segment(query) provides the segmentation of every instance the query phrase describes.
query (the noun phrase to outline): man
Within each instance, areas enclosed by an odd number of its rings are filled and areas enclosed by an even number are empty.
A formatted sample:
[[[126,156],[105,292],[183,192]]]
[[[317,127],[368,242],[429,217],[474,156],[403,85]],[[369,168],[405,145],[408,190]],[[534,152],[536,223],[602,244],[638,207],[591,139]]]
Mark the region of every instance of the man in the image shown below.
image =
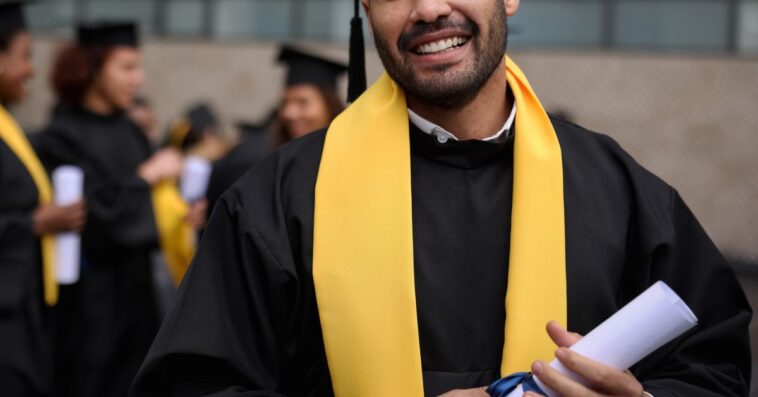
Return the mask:
[[[751,313],[733,273],[675,191],[639,166],[610,139],[546,115],[525,77],[513,62],[504,58],[507,34],[505,19],[517,12],[519,0],[363,0],[379,54],[388,72],[327,128],[285,146],[243,177],[218,203],[181,291],[181,298],[161,330],[133,388],[133,395],[296,396],[360,396],[485,395],[484,386],[515,371],[532,371],[562,396],[746,396],[750,361],[746,331]],[[657,280],[664,280],[688,303],[700,320],[698,328],[651,354],[627,373],[609,368],[565,350],[579,337],[551,321],[555,320],[581,335],[588,332]],[[585,386],[558,374],[544,364],[555,356],[588,381]]]

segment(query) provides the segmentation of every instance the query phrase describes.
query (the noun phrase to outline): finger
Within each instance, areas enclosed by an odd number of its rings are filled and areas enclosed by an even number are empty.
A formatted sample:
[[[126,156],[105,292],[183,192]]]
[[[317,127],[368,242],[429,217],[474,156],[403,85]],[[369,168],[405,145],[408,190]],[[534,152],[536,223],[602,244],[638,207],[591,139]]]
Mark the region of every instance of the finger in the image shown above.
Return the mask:
[[[537,361],[532,366],[532,372],[538,377],[540,381],[560,395],[576,397],[594,397],[598,395],[584,386],[562,374],[542,361]]]
[[[581,355],[566,348],[559,348],[556,353],[558,360],[567,368],[586,380],[592,389],[602,391],[614,395],[628,395],[628,393],[636,393],[639,386],[639,393],[641,396],[641,387],[633,376],[624,372],[615,369]]]
[[[70,224],[70,228],[73,230],[77,231],[81,231],[84,227],[85,226],[85,222],[83,221],[75,221]]]
[[[551,321],[546,325],[547,332],[550,337],[557,346],[562,347],[569,347],[571,346],[582,338],[582,336],[576,333],[569,332],[564,328],[556,321]]]
[[[67,208],[76,209],[80,208],[84,208],[84,202],[83,200],[79,200],[65,207]]]
[[[86,215],[86,211],[85,209],[81,207],[79,207],[72,209],[70,212],[71,216],[77,218],[81,218],[85,216]]]

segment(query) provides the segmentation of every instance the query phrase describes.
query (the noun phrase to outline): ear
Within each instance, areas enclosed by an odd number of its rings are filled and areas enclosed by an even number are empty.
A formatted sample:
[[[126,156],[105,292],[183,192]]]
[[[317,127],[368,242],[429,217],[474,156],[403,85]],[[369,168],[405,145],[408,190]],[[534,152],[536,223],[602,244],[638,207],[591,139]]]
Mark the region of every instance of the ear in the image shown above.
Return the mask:
[[[514,16],[519,8],[520,0],[502,0],[506,3],[505,4],[506,13],[508,17]]]
[[[363,7],[366,18],[368,22],[368,27],[370,32],[373,32],[372,19],[371,21],[370,14],[370,1],[368,0],[361,0],[361,3]]]

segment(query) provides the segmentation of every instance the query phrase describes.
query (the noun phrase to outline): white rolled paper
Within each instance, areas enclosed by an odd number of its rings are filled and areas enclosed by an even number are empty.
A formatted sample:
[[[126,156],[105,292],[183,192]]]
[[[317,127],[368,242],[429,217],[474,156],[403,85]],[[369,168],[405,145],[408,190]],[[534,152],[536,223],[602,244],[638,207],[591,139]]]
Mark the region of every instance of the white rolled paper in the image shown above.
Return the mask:
[[[625,371],[651,353],[697,325],[697,317],[676,293],[662,281],[658,281],[576,343],[570,349],[584,356],[619,370]],[[550,363],[551,367],[579,382],[584,383],[583,379],[566,368],[556,359]],[[560,395],[551,390],[535,377],[535,381],[549,397],[560,397]],[[523,390],[520,386],[507,395],[509,397],[522,396]]]
[[[189,156],[185,159],[184,170],[180,183],[180,188],[182,196],[186,201],[191,202],[197,201],[205,196],[211,175],[212,167],[211,163],[206,159],[196,156]]]
[[[80,265],[80,251],[81,241],[80,234],[76,232],[59,233],[56,237],[56,277],[59,284],[67,285],[76,283],[79,279]],[[69,165],[65,165],[55,169],[52,174],[52,179],[54,190],[54,200],[56,205],[63,206],[72,204],[82,199],[83,193],[84,172],[78,167]]]

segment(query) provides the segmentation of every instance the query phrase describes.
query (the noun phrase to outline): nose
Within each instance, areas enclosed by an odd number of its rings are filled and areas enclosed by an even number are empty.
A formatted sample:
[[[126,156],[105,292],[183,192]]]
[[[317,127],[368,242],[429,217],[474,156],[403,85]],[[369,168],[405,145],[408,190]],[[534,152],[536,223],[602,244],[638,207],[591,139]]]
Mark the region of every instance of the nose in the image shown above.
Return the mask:
[[[416,0],[411,15],[412,24],[420,22],[431,23],[442,17],[448,16],[453,11],[447,0]]]

